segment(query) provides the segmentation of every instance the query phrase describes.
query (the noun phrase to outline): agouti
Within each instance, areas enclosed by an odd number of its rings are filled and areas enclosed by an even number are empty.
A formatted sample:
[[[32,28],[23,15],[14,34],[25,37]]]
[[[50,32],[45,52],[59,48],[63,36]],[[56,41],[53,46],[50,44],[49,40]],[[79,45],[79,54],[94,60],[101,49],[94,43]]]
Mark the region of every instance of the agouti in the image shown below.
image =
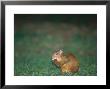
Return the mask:
[[[77,59],[72,53],[68,53],[64,54],[65,53],[61,50],[58,51],[54,53],[53,53],[52,57],[52,61],[61,69],[62,74],[67,73],[73,73],[78,72],[79,68],[79,63]]]

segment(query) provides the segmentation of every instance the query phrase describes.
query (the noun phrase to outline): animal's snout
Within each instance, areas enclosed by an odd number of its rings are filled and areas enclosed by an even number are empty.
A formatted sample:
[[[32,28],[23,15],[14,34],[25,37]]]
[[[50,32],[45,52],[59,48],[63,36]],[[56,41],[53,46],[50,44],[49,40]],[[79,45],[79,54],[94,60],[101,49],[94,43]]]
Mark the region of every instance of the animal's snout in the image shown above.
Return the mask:
[[[55,58],[51,60],[53,60],[53,61],[58,59]]]
[[[55,62],[57,59],[54,59]]]
[[[57,60],[58,59],[54,59],[53,62],[56,62]]]

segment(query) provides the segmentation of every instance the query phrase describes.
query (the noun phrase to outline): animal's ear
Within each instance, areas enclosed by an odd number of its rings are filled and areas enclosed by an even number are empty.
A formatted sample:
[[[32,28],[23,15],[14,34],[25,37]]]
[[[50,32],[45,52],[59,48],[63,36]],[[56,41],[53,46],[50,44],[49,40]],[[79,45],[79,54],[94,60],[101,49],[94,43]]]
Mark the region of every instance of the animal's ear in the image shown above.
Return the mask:
[[[64,52],[61,50],[58,52],[61,54]]]

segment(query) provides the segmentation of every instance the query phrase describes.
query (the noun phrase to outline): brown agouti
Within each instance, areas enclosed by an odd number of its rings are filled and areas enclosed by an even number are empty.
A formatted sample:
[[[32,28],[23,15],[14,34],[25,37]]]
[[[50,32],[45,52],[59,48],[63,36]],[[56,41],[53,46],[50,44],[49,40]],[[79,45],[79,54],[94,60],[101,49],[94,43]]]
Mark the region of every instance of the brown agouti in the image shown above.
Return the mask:
[[[65,53],[61,50],[58,51],[54,53],[53,53],[52,57],[52,61],[60,68],[61,68],[61,70],[62,74],[67,73],[73,73],[78,72],[79,68],[79,63],[76,57],[71,53],[63,54]]]

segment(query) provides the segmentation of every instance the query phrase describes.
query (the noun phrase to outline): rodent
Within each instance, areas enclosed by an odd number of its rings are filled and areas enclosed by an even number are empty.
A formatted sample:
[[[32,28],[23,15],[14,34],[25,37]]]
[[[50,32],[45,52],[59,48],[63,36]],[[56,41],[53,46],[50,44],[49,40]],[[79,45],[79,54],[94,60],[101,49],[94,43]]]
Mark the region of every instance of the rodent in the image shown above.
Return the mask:
[[[61,50],[54,52],[52,56],[52,60],[61,70],[62,74],[67,73],[74,73],[79,71],[79,62],[76,57],[75,57],[73,53],[69,53],[63,54],[65,53]]]

